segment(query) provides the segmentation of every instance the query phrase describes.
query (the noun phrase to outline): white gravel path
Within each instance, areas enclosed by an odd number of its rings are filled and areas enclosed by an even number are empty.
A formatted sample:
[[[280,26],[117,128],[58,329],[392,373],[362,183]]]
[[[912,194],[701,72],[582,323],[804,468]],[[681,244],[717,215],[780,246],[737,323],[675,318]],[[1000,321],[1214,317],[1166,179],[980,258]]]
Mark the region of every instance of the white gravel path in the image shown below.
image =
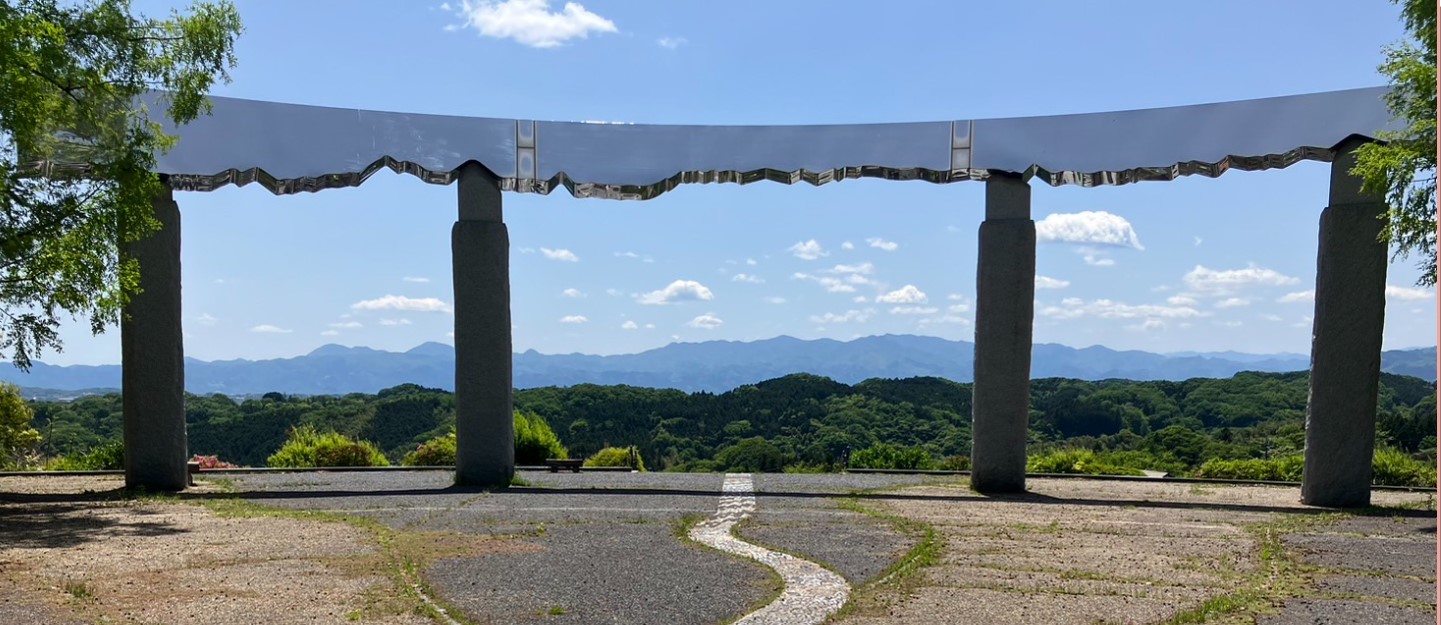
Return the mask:
[[[692,540],[723,551],[753,559],[775,570],[784,581],[784,590],[776,600],[736,621],[736,625],[811,625],[820,623],[843,606],[849,596],[850,586],[843,578],[813,562],[763,548],[743,541],[730,533],[734,525],[754,512],[756,504],[751,474],[726,474],[722,488],[723,492],[716,515],[692,528],[689,535]]]

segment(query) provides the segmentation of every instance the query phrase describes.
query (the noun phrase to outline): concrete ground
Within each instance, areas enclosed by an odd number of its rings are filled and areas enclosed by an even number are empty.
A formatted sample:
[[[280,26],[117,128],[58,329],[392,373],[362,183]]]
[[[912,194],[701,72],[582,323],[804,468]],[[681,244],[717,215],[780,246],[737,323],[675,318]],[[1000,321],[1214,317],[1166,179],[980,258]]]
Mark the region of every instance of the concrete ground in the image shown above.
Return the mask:
[[[231,494],[197,493],[174,501],[108,502],[112,481],[0,477],[0,623],[187,622],[198,612],[208,622],[242,622],[267,604],[292,606],[269,614],[266,622],[415,622],[415,608],[429,596],[471,623],[721,623],[763,606],[781,590],[769,569],[683,540],[685,526],[717,513],[721,474],[521,473],[528,485],[494,493],[454,488],[446,472],[272,474],[232,476]],[[983,498],[956,479],[921,476],[756,474],[756,513],[734,530],[744,540],[819,563],[844,577],[854,589],[850,604],[831,621],[843,623],[1154,623],[1180,616],[1201,623],[1435,623],[1435,512],[1423,509],[1435,495],[1376,493],[1376,503],[1397,507],[1372,510],[1376,516],[1341,515],[1299,506],[1297,489],[1080,480],[1031,480],[1029,494]],[[295,514],[214,519],[230,496]],[[141,571],[158,603],[124,587]],[[340,515],[368,520],[366,524],[326,522]],[[208,501],[210,509],[178,503]]]

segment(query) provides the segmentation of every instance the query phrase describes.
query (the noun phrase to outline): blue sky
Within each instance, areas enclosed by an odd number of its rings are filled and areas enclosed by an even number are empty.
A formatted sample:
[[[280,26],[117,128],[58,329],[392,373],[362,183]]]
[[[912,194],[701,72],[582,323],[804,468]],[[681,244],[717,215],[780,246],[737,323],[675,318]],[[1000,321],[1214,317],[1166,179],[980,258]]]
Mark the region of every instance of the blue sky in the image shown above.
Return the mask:
[[[1382,0],[1177,3],[1110,1],[1103,6],[1034,1],[1018,12],[1010,3],[735,1],[722,4],[663,1],[358,2],[237,2],[246,26],[232,83],[213,90],[219,95],[343,107],[494,117],[651,123],[778,124],[919,121],[1073,113],[1200,103],[1379,85],[1381,48],[1405,35],[1395,6]],[[857,180],[825,185],[692,185],[642,203],[507,193],[505,209],[511,235],[514,347],[549,353],[631,353],[679,341],[763,339],[779,335],[846,340],[871,334],[908,333],[970,340],[983,185]],[[1039,231],[1036,341],[1155,351],[1309,352],[1318,214],[1325,205],[1329,165],[1307,162],[1288,169],[1090,189],[1031,184]],[[451,342],[449,229],[456,216],[455,190],[383,171],[358,188],[276,198],[259,186],[182,194],[186,354],[204,360],[291,357],[330,342],[402,351],[425,341]],[[1415,288],[1414,258],[1391,265],[1385,348],[1435,345],[1435,293]],[[66,352],[40,358],[58,364],[119,362],[118,329],[93,339],[82,322],[65,326]],[[137,11],[161,15],[172,3],[137,1]]]

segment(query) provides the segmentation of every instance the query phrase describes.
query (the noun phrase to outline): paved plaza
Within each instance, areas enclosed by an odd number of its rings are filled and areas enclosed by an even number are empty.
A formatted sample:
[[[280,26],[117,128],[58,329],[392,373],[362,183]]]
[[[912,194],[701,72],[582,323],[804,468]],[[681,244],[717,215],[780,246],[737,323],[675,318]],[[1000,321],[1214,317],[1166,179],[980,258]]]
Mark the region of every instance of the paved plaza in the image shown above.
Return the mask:
[[[989,497],[974,493],[959,477],[898,475],[579,473],[521,472],[522,485],[499,493],[454,487],[448,471],[231,474],[176,497],[119,497],[114,477],[0,478],[0,623],[325,623],[776,623],[1163,623],[1180,616],[1204,623],[1435,623],[1436,564],[1434,494],[1373,492],[1377,507],[1358,514],[1300,506],[1297,488],[1099,480],[1031,479],[1026,494]]]

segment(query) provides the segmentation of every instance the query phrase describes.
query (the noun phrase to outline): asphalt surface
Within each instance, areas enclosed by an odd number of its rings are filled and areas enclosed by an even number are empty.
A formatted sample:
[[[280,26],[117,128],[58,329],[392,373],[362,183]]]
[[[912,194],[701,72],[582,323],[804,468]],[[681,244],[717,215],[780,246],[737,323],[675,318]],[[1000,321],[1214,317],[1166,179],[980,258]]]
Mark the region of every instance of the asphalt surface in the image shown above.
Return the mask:
[[[759,565],[677,538],[676,529],[683,519],[702,519],[715,513],[724,475],[597,472],[574,473],[520,472],[527,485],[493,493],[454,487],[446,472],[272,474],[232,476],[236,488],[247,498],[264,504],[367,516],[398,530],[445,531],[500,536],[525,544],[525,549],[438,561],[421,574],[440,598],[480,623],[615,623],[695,625],[727,621],[759,607],[779,590],[776,577]],[[889,522],[839,507],[840,497],[856,491],[937,481],[930,475],[755,475],[758,511],[736,532],[746,540],[819,562],[857,585],[876,578],[914,544],[914,539],[895,530]]]
[[[1299,553],[1303,562],[1324,568],[1330,573],[1317,578],[1317,590],[1336,598],[1298,598],[1285,602],[1279,615],[1258,618],[1258,625],[1336,625],[1356,623],[1383,625],[1428,625],[1436,622],[1436,518],[1356,517],[1311,532],[1288,535],[1284,539],[1287,546]]]

